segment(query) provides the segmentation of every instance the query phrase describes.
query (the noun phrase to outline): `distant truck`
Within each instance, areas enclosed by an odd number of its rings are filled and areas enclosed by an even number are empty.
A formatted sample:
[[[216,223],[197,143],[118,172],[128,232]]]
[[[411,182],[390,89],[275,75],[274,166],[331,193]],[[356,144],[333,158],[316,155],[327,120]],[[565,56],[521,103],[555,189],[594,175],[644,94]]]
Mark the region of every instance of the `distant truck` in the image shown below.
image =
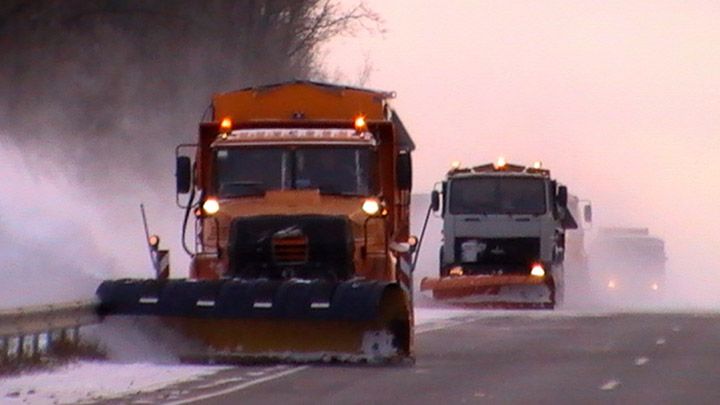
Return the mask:
[[[587,250],[592,228],[592,205],[590,200],[581,199],[575,195],[569,193],[567,208],[578,223],[578,227],[574,229],[568,229],[565,233],[565,256],[564,261],[566,294],[565,299],[567,304],[574,307],[579,306],[584,306],[589,302],[588,297],[592,290],[589,268]]]
[[[578,220],[578,227],[574,229],[570,229],[566,231],[566,245],[565,264],[572,266],[580,272],[587,272],[588,262],[586,247],[588,232],[592,226],[592,206],[590,200],[582,200],[575,195],[569,194],[568,197],[567,208],[574,219]]]
[[[442,212],[444,241],[439,253],[439,278],[424,278],[421,283],[421,290],[432,292],[433,298],[455,304],[509,308],[553,308],[562,301],[564,285],[565,231],[577,228],[577,223],[568,208],[568,189],[550,176],[550,171],[543,168],[539,162],[529,167],[507,163],[502,157],[497,162],[473,167],[463,168],[455,164],[442,183],[442,191],[433,192],[431,209]]]
[[[607,300],[621,299],[622,300],[660,297],[664,289],[667,256],[663,239],[650,235],[648,228],[611,227],[599,229],[588,251],[589,268],[593,285],[599,292],[599,298]]]

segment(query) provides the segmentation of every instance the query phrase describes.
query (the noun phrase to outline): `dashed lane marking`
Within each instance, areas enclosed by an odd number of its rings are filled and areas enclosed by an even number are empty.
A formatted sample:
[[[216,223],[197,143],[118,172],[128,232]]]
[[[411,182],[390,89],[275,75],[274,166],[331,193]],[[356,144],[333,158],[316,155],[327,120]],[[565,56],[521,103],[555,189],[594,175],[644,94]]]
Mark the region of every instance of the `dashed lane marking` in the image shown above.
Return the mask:
[[[486,397],[486,393],[482,391],[477,391],[472,395],[477,398],[482,398]]]
[[[634,362],[635,365],[638,366],[642,366],[649,362],[649,358],[645,357],[637,357]]]
[[[609,380],[599,387],[601,391],[602,390],[605,391],[609,391],[613,390],[619,386],[621,382],[615,379],[610,379],[612,380]]]
[[[666,339],[661,337],[656,340],[656,345],[664,345],[666,343]]]

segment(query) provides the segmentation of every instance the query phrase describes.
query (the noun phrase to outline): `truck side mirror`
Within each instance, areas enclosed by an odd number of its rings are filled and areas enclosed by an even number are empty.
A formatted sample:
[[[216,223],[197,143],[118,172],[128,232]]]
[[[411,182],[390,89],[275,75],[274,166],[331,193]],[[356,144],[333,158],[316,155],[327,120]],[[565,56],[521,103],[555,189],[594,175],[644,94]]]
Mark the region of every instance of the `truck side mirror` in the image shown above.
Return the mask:
[[[404,190],[411,190],[412,186],[412,166],[411,157],[410,153],[406,152],[404,153],[400,153],[397,158],[396,175],[399,189]]]
[[[592,206],[590,205],[585,205],[583,209],[583,211],[584,221],[587,223],[591,223],[592,221]]]
[[[437,190],[433,190],[431,194],[431,209],[433,212],[437,212],[439,210],[440,206],[440,194]]]
[[[189,192],[191,187],[191,161],[189,157],[185,156],[178,156],[176,160],[176,189],[178,194],[183,194]]]
[[[557,205],[562,208],[566,208],[567,206],[568,198],[567,187],[565,186],[560,186],[558,187],[557,200]]]

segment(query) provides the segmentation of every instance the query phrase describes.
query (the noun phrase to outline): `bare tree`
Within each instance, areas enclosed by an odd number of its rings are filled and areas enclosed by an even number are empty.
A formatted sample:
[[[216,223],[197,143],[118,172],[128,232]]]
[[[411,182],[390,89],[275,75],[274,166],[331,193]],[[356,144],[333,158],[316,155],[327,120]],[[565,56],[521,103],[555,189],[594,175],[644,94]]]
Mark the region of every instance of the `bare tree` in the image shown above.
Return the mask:
[[[212,93],[267,82],[323,76],[318,49],[330,39],[339,35],[354,35],[359,30],[382,31],[382,21],[378,15],[361,3],[347,8],[335,0],[5,0],[0,3],[0,123],[0,129],[15,135],[18,141],[50,145],[56,150],[62,150],[69,161],[78,162],[88,171],[106,171],[108,165],[146,166],[158,148],[170,150],[171,145],[189,138]]]

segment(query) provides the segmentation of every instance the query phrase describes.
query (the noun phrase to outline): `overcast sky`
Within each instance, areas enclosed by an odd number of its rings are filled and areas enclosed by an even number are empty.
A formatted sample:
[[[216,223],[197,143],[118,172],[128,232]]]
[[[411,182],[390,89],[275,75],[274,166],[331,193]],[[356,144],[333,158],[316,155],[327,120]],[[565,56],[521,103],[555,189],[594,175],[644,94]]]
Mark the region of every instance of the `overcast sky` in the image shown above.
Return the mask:
[[[400,1],[366,0],[367,4],[384,17],[387,33],[382,36],[361,35],[336,41],[328,49],[327,64],[338,67],[350,80],[367,58],[374,68],[368,87],[398,91],[394,103],[419,147],[415,155],[416,191],[429,190],[443,175],[453,159],[472,164],[488,162],[502,154],[511,162],[528,164],[539,159],[578,196],[593,200],[598,224],[649,226],[653,232],[665,238],[675,267],[717,284],[720,273],[715,271],[720,245],[720,25],[720,1]]]

